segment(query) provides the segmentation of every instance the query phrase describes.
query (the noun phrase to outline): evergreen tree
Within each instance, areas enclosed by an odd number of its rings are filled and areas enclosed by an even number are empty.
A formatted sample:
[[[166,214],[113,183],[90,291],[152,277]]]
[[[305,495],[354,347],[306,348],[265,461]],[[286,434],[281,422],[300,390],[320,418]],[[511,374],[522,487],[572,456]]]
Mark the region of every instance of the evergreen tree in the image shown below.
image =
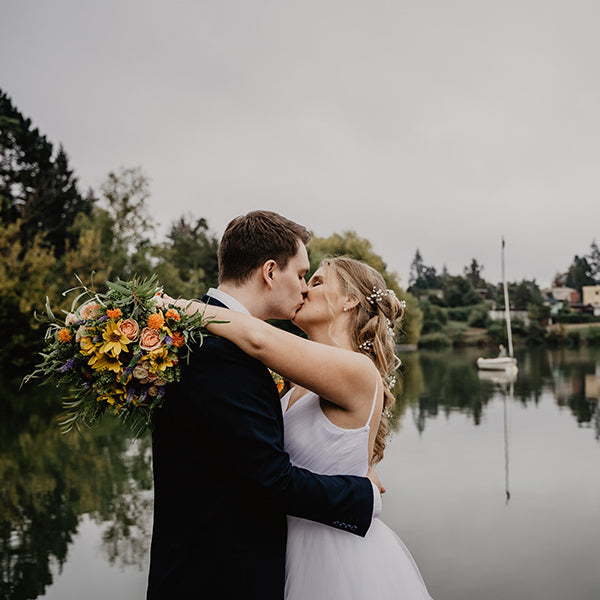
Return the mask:
[[[566,274],[566,286],[576,289],[581,294],[583,286],[595,285],[595,281],[592,272],[592,268],[586,256],[580,257],[576,254],[573,261]]]
[[[483,266],[479,264],[477,260],[473,258],[469,266],[464,268],[464,276],[470,281],[474,288],[484,288],[488,286],[486,282],[481,275],[481,273],[483,270]]]
[[[594,280],[596,284],[600,284],[600,249],[597,244],[595,240],[591,243],[590,253],[588,256],[588,262],[590,266],[590,275]]]
[[[79,192],[76,178],[69,166],[67,155],[61,146],[55,154],[52,144],[15,108],[7,95],[0,89],[0,192],[3,220],[8,223],[20,222],[21,239],[25,244],[41,232],[54,249],[55,257],[63,256],[68,241],[75,242],[70,229],[78,213],[90,213],[94,200],[91,193],[84,197]]]

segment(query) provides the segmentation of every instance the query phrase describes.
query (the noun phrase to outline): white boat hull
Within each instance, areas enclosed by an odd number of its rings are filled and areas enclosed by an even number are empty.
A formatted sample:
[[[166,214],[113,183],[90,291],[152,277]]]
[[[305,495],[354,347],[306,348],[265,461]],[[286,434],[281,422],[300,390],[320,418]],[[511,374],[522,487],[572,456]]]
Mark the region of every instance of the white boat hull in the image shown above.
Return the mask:
[[[495,358],[477,358],[477,365],[480,369],[489,370],[495,370],[500,371],[512,369],[514,367],[516,367],[517,361],[515,358],[509,357],[499,357]]]

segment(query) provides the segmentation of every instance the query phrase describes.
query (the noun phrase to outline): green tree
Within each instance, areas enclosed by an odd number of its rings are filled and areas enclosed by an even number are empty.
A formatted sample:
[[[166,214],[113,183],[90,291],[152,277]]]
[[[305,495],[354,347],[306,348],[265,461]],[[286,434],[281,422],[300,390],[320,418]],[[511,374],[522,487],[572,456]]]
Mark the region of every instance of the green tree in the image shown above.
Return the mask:
[[[479,264],[477,260],[474,257],[471,261],[470,265],[464,268],[464,277],[470,281],[474,288],[487,288],[487,283],[484,278],[480,275],[484,268],[483,266]]]
[[[470,306],[480,303],[482,300],[480,296],[475,290],[470,280],[465,277],[459,276],[449,276],[444,282],[442,290],[444,299],[449,307]]]
[[[526,280],[524,279],[520,282],[507,283],[510,305],[518,310],[527,310],[527,307],[532,304],[539,305],[543,305],[543,298],[540,290],[535,280]],[[504,296],[503,287],[500,283],[496,290],[496,305],[504,307]]]
[[[402,323],[402,333],[399,337],[400,342],[408,344],[417,344],[420,335],[423,318],[423,314],[415,297],[401,288],[396,274],[387,270],[387,266],[381,257],[373,251],[371,243],[367,239],[359,237],[355,231],[347,231],[341,234],[334,234],[327,238],[313,237],[309,250],[309,258],[311,266],[311,273],[315,271],[322,259],[328,256],[337,256],[344,255],[365,262],[381,273],[388,288],[394,290],[398,298],[406,300],[405,318]]]
[[[597,244],[595,240],[591,243],[590,252],[588,258],[588,263],[590,267],[590,275],[594,280],[595,284],[600,284],[600,249]]]
[[[170,295],[191,298],[201,297],[209,287],[218,285],[218,262],[217,257],[218,241],[216,237],[210,233],[206,219],[200,218],[194,222],[183,216],[173,224],[167,236],[167,241],[156,249],[155,254],[159,261],[155,269],[161,282]]]
[[[89,213],[95,200],[91,193],[84,197],[79,191],[77,181],[68,163],[68,158],[62,146],[55,152],[52,144],[15,108],[7,95],[0,89],[0,196],[3,220],[10,223],[20,221],[21,240],[25,243],[41,233],[53,248],[56,256],[60,257],[64,253],[67,241],[74,241],[71,236],[70,228],[79,212]]]
[[[437,289],[442,285],[443,277],[438,276],[436,269],[432,266],[428,266],[424,264],[420,251],[417,249],[409,270],[409,286],[408,290],[412,291],[433,289]]]
[[[0,346],[0,370],[15,376],[22,376],[31,367],[42,344],[42,335],[33,316],[34,311],[42,312],[44,306],[44,299],[46,295],[54,296],[56,289],[52,273],[56,260],[51,250],[43,241],[43,236],[38,233],[25,247],[22,242],[21,220],[10,223],[0,220],[0,328],[3,332],[3,342]]]
[[[580,257],[576,254],[572,263],[567,272],[565,282],[567,286],[576,289],[581,294],[583,286],[595,285],[592,267],[585,256]]]
[[[154,230],[154,223],[148,211],[147,202],[150,195],[148,179],[139,168],[122,168],[117,172],[111,171],[101,186],[103,207],[108,215],[108,222],[112,231],[112,243],[109,251],[111,270],[114,276],[123,279],[128,279],[135,275],[146,276],[152,272],[151,258],[153,247],[150,237]]]

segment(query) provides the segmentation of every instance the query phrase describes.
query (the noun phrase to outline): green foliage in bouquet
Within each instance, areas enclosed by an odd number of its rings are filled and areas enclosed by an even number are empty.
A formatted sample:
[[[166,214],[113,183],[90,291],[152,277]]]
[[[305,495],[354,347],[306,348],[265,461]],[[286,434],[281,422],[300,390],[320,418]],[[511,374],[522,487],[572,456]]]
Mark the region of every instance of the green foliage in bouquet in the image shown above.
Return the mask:
[[[164,402],[167,384],[180,381],[182,361],[188,361],[193,346],[202,344],[206,331],[202,329],[209,321],[202,312],[191,315],[176,307],[161,307],[159,295],[162,291],[155,276],[148,279],[140,279],[107,281],[107,293],[98,293],[83,284],[66,292],[80,291],[64,319],[55,317],[47,298],[46,305],[47,315],[40,319],[48,324],[45,336],[46,349],[35,371],[26,377],[25,382],[37,377],[43,380],[42,385],[51,383],[70,389],[70,395],[62,400],[65,410],[59,421],[64,434],[84,425],[91,426],[107,411],[117,417],[139,437],[152,425],[153,414]]]

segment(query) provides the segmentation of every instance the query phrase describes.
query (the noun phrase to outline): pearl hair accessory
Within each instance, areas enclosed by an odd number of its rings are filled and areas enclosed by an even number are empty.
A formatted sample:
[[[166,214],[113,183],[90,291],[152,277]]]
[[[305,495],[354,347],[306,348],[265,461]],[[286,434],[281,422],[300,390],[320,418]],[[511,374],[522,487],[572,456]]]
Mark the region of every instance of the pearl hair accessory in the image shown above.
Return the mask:
[[[380,288],[375,287],[371,288],[373,289],[373,293],[367,296],[366,298],[369,303],[373,305],[382,300],[383,300],[384,295],[387,293],[387,289],[385,292]]]
[[[394,328],[392,326],[392,324],[389,318],[387,318],[386,321],[387,326],[388,330],[388,334],[393,340],[395,336]]]
[[[367,340],[359,345],[358,348],[361,350],[367,350],[372,348],[373,346],[373,342],[369,340]]]
[[[392,375],[386,378],[386,380],[387,387],[391,390],[395,385],[396,383],[396,376],[394,375]]]
[[[371,304],[374,305],[383,299],[385,295],[391,296],[397,299],[395,292],[391,289],[384,290],[375,286],[372,288],[373,292],[366,297],[367,301]],[[406,307],[406,300],[400,300],[400,303],[403,309]]]

